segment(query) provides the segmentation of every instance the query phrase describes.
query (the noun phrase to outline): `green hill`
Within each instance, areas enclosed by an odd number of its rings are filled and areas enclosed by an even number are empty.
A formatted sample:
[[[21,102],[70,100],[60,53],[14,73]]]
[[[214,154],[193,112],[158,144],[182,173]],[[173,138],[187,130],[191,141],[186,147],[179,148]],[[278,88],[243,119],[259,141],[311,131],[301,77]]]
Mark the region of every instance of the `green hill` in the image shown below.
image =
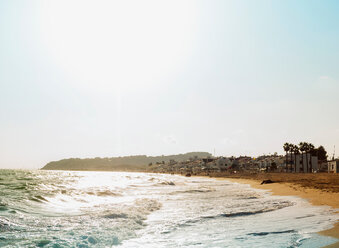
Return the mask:
[[[50,162],[41,169],[46,170],[74,170],[97,171],[147,171],[150,163],[154,164],[159,163],[167,163],[171,160],[174,160],[178,162],[183,161],[196,157],[200,158],[204,157],[213,156],[209,153],[205,152],[191,152],[183,154],[162,156],[151,156],[141,155],[120,157],[102,158],[88,158],[84,159],[76,158],[65,159],[57,161]]]

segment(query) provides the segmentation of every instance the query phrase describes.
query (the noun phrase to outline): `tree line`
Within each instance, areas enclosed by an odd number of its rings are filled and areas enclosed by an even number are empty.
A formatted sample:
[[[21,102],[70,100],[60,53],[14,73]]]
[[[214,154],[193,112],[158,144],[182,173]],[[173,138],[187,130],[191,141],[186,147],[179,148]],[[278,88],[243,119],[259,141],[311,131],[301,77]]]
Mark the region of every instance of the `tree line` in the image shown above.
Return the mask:
[[[294,157],[294,172],[296,172],[296,158],[298,154],[302,154],[301,155],[303,161],[304,157],[303,154],[305,154],[306,164],[306,171],[303,172],[312,172],[312,161],[311,157],[316,155],[319,161],[327,160],[327,153],[323,146],[319,146],[317,149],[312,143],[302,142],[301,142],[297,145],[289,143],[286,142],[283,146],[283,148],[286,153],[286,172],[288,172],[288,155],[290,155],[290,161],[293,161],[293,155]],[[307,154],[310,154],[310,161],[308,161],[308,158]]]

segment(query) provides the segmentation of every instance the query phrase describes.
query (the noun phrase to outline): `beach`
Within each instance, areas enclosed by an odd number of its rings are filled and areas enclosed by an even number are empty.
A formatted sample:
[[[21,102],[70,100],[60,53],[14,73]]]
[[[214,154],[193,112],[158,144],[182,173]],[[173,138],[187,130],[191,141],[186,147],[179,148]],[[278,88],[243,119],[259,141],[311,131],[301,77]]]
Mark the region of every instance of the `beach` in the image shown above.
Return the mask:
[[[238,179],[220,180],[222,178],[196,177],[188,177],[177,175],[149,173],[115,172],[45,171],[0,170],[0,189],[2,193],[0,197],[0,246],[13,248],[26,247],[122,247],[126,248],[145,247],[199,247],[203,248],[222,247],[274,247],[278,248],[285,247],[318,248],[333,244],[338,240],[332,236],[319,235],[320,231],[328,229],[339,219],[328,206],[314,206],[307,201],[290,193],[285,196],[272,194],[265,190],[274,185],[259,186],[258,182]]]
[[[233,182],[244,184],[248,184],[253,188],[271,191],[273,195],[288,196],[297,196],[308,200],[312,205],[319,206],[329,206],[339,211],[339,192],[338,188],[339,180],[339,175],[333,174],[298,174],[276,173],[269,173],[265,174],[241,174],[224,176],[223,178]],[[339,219],[333,228],[319,232],[319,234],[334,237],[339,239]],[[339,242],[336,243],[325,247],[330,248],[339,247]],[[271,180],[275,183],[265,184],[260,184],[264,180]]]

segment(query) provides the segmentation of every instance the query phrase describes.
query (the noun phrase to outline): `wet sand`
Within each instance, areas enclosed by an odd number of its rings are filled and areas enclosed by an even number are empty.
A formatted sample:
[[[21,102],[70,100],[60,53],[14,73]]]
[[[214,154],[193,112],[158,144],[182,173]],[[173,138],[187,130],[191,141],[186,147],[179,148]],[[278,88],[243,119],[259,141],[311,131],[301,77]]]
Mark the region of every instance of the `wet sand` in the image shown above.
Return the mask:
[[[331,207],[335,209],[339,209],[339,192],[337,192],[337,188],[336,183],[339,183],[339,177],[328,176],[330,182],[333,179],[338,179],[333,186],[326,184],[328,183],[323,184],[326,185],[323,189],[319,188],[319,185],[317,184],[317,180],[312,181],[311,178],[307,178],[308,177],[313,177],[313,175],[307,176],[306,177],[307,181],[306,182],[300,181],[300,183],[295,183],[284,182],[289,180],[287,179],[282,179],[291,175],[282,174],[277,176],[273,176],[266,175],[265,180],[273,178],[277,179],[280,178],[280,182],[269,184],[261,184],[262,180],[257,178],[249,179],[247,174],[244,179],[240,175],[228,177],[224,175],[223,178],[233,182],[241,183],[250,185],[254,188],[266,190],[270,190],[273,195],[290,196],[296,196],[301,197],[308,200],[311,204],[316,205],[326,205]],[[321,231],[319,234],[334,237],[339,239],[339,220],[332,229]],[[339,242],[336,243],[325,247],[330,248],[339,247]],[[321,177],[321,182],[326,178],[326,174]],[[305,177],[301,175],[298,176],[302,179],[305,179]],[[317,188],[311,186],[315,184]],[[319,184],[319,177],[318,182]]]

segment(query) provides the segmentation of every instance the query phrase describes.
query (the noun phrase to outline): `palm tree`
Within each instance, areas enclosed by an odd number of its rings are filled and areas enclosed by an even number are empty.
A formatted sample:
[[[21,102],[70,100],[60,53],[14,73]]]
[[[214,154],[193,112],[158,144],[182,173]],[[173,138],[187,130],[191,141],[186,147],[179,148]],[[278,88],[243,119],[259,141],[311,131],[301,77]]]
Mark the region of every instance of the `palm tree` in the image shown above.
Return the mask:
[[[312,162],[312,153],[313,153],[315,148],[313,144],[312,143],[308,143],[307,145],[308,151],[310,155],[310,167],[309,172],[312,172],[312,167],[313,169]]]
[[[290,158],[290,168],[291,166],[290,170],[292,173],[292,167],[293,159],[294,145],[293,144],[289,144]]]
[[[306,164],[306,172],[311,172],[311,169],[309,165],[308,156],[309,151],[310,153],[311,148],[310,144],[306,142],[300,142],[302,143],[303,151],[305,152]],[[313,144],[312,146],[314,147]]]
[[[299,149],[301,152],[302,160],[302,164],[303,166],[303,151],[304,153],[307,149],[306,150],[307,143],[305,142],[300,142],[299,145]],[[304,165],[303,167],[302,165],[303,171],[305,173],[304,169]],[[306,157],[306,163],[307,165],[307,155]],[[307,171],[307,167],[308,168],[306,165],[306,171]]]
[[[307,172],[310,173],[311,171],[309,165],[308,154],[310,150],[310,148],[309,143],[305,142],[304,143],[304,147],[306,158],[306,164]]]
[[[290,150],[290,144],[286,142],[283,146],[283,148],[286,153],[286,173],[288,170],[287,169],[288,157],[288,153]]]
[[[299,147],[297,145],[293,145],[294,160],[294,170],[296,173],[296,158],[297,154],[300,154]]]

